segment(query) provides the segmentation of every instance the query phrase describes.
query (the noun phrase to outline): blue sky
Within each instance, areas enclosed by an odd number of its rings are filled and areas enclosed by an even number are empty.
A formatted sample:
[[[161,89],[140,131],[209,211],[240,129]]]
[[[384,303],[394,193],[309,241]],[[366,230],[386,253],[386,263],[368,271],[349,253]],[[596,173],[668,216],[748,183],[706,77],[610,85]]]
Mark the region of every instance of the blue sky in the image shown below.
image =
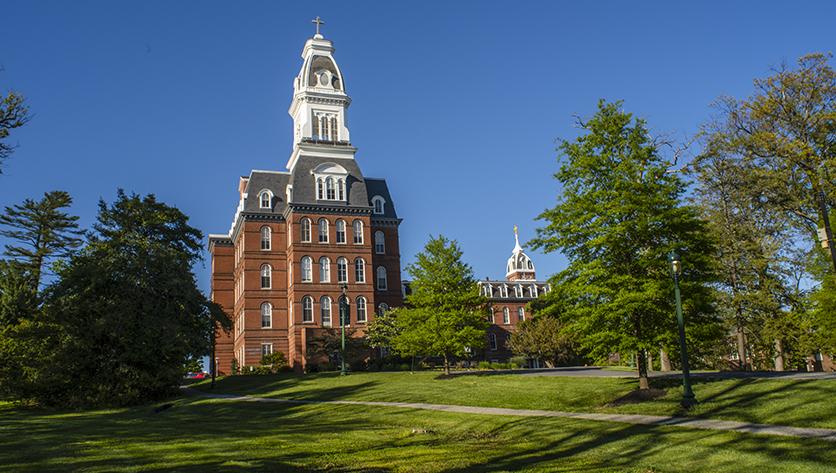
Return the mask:
[[[478,277],[500,278],[513,244],[512,225],[519,224],[523,240],[533,236],[538,213],[554,204],[559,188],[551,176],[556,170],[555,139],[576,136],[572,115],[589,116],[599,98],[624,100],[626,109],[646,118],[653,131],[685,140],[711,115],[710,103],[721,95],[747,96],[753,78],[767,76],[771,67],[813,51],[832,51],[836,43],[836,3],[832,2],[414,2],[70,2],[3,1],[0,35],[0,92],[12,88],[27,95],[35,118],[11,138],[20,146],[0,175],[0,205],[9,205],[53,189],[69,190],[85,227],[94,221],[97,199],[113,200],[117,188],[156,196],[182,209],[205,234],[226,232],[237,202],[237,178],[253,169],[283,170],[291,148],[291,121],[287,112],[302,45],[313,33],[312,17],[323,16],[325,36],[335,42],[336,56],[353,100],[348,121],[364,175],[387,178],[400,216],[402,261],[409,263],[431,233],[459,240]],[[531,252],[541,278],[566,266],[561,255]],[[208,262],[196,270],[202,288],[208,289]]]

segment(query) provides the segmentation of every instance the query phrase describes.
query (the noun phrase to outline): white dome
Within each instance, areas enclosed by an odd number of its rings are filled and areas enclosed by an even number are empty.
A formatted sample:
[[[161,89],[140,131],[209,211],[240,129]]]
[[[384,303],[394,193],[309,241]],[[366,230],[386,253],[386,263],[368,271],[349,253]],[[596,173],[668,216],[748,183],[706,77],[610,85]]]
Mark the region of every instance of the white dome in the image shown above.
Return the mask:
[[[515,273],[523,273],[522,275],[518,274],[518,279],[534,279],[535,267],[530,257],[525,254],[519,242],[518,235],[518,230],[516,226],[514,227],[515,237],[515,246],[506,264],[506,277],[509,277]]]

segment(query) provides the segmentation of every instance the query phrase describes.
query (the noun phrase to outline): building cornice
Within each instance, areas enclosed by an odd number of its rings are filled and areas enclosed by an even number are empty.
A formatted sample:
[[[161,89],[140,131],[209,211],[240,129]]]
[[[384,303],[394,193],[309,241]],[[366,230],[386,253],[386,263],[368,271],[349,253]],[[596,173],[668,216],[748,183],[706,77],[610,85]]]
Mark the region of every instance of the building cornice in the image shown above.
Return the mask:
[[[286,220],[291,212],[317,213],[326,214],[357,214],[355,215],[372,214],[372,207],[341,206],[306,203],[291,203],[286,206],[283,216]]]

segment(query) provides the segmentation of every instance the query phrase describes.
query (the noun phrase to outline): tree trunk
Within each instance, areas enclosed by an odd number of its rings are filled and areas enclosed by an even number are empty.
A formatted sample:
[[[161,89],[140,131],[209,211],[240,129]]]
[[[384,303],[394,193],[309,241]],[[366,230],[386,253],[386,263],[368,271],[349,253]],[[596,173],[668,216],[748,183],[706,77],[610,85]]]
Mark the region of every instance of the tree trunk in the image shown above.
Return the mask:
[[[444,369],[445,375],[449,375],[450,374],[450,370],[448,354],[446,352],[443,357],[444,359]]]
[[[775,339],[775,347],[776,355],[774,359],[775,367],[775,371],[784,371],[785,367],[785,362],[784,357],[782,339]]]
[[[647,368],[648,372],[652,372],[653,370],[653,360],[651,352],[647,351],[646,350],[647,364]]]
[[[739,369],[745,372],[748,368],[748,364],[746,360],[746,350],[745,335],[741,326],[738,324],[737,331],[737,347],[739,359]]]
[[[637,364],[639,380],[639,390],[645,390],[649,389],[649,384],[648,377],[645,350],[639,350],[637,358]]]
[[[820,189],[818,193],[818,201],[820,217],[822,219],[825,231],[825,236],[828,241],[830,258],[835,273],[836,271],[836,243],[833,239],[833,234],[830,222],[828,209],[827,208],[826,196],[824,190]]]
[[[669,356],[667,352],[663,348],[660,351],[660,357],[661,371],[666,372],[671,371],[671,364]]]

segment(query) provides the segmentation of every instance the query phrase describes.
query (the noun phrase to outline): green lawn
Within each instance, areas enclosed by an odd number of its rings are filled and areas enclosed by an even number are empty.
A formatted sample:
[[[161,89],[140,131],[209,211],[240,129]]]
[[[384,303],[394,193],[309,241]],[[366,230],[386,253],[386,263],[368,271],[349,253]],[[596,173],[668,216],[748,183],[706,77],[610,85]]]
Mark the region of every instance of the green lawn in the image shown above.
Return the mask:
[[[588,412],[608,412],[667,415],[691,415],[710,418],[807,427],[836,428],[836,380],[777,380],[773,379],[695,380],[694,390],[701,404],[687,413],[680,408],[681,387],[676,379],[652,380],[650,385],[668,390],[662,398],[640,403],[609,405],[614,401],[637,388],[637,380],[625,378],[588,378],[504,375],[471,375],[442,379],[435,372],[390,372],[386,373],[355,373],[345,377],[330,373],[306,375],[256,376],[237,376],[219,380],[214,392],[313,400],[331,400],[336,399],[414,402]],[[206,390],[208,381],[195,386]]]
[[[508,471],[623,472],[649,473],[697,471],[726,472],[753,471],[836,472],[836,451],[833,442],[669,427],[646,426],[556,418],[523,418],[508,416],[476,415],[369,406],[263,403],[186,397],[176,400],[173,407],[155,414],[153,406],[73,412],[22,408],[0,403],[0,471],[30,472],[57,471],[119,472],[138,471],[330,471],[345,472],[386,471],[423,472]],[[677,413],[678,388],[671,387],[666,397],[646,403],[607,408],[607,404],[634,389],[636,380],[612,378],[524,377],[512,375],[467,376],[436,380],[438,373],[355,373],[345,378],[334,374],[230,377],[219,381],[215,392],[314,400],[337,399],[407,401],[601,412]],[[794,425],[834,427],[834,381],[750,380],[699,381],[695,389],[703,401],[698,413],[712,417]],[[207,389],[206,383],[198,383],[197,389]]]
[[[20,409],[0,404],[0,470],[19,472],[73,471],[101,472],[160,471],[206,472],[211,471],[328,471],[349,472],[384,471],[425,472],[506,471],[625,472],[648,473],[699,471],[726,472],[752,471],[817,472],[835,471],[836,455],[831,442],[662,427],[637,426],[565,419],[507,417],[333,405],[292,405],[188,398],[177,401],[173,408],[154,414],[152,406],[71,413]]]

